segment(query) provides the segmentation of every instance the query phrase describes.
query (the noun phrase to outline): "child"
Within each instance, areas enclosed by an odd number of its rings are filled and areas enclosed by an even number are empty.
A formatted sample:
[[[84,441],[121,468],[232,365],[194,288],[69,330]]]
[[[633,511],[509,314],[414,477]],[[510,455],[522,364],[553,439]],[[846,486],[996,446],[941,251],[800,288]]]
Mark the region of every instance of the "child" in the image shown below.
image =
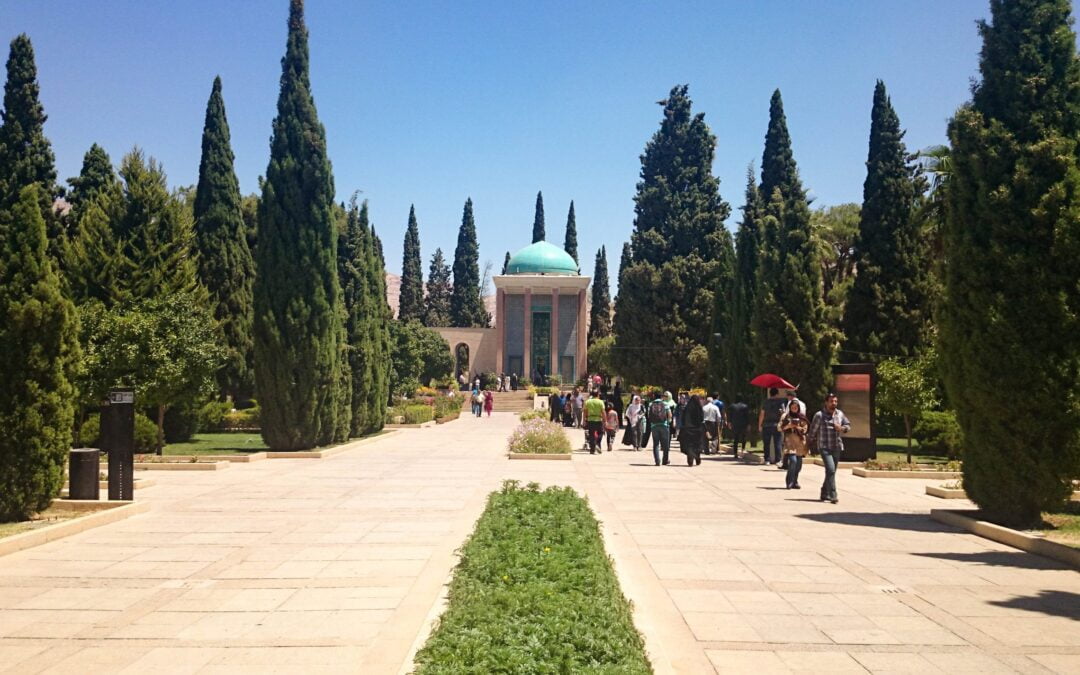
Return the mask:
[[[615,410],[613,403],[609,401],[605,407],[604,426],[607,442],[607,450],[612,452],[613,443],[616,432],[619,426],[619,418],[618,414]]]

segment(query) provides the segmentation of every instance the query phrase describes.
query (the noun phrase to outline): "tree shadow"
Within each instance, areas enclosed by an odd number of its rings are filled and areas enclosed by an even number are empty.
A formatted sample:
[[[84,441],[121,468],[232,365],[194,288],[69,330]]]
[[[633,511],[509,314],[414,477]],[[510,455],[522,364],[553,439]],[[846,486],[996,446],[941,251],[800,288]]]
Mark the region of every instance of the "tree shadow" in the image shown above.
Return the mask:
[[[960,531],[955,528],[931,520],[928,514],[900,513],[831,512],[825,513],[797,514],[797,517],[818,522],[856,526],[912,531],[945,533]]]
[[[916,555],[926,557],[995,566],[1026,569],[1069,570],[1074,569],[1069,566],[1051,559],[1023,551],[984,551],[972,553],[929,552],[914,553]]]
[[[1018,609],[1071,619],[1075,621],[1080,621],[1080,594],[1063,591],[1051,590],[1042,590],[1035,596],[1018,596],[1008,600],[1001,600],[989,601],[991,605],[1002,607]]]

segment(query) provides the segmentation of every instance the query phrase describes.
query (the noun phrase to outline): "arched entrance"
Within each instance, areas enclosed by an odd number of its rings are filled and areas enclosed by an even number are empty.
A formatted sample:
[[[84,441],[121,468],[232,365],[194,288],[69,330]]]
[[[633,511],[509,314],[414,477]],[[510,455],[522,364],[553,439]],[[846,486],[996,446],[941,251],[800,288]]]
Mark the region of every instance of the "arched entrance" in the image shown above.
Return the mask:
[[[455,376],[459,376],[464,373],[468,378],[470,375],[470,353],[468,344],[463,342],[456,345],[454,349],[455,369],[454,367]]]

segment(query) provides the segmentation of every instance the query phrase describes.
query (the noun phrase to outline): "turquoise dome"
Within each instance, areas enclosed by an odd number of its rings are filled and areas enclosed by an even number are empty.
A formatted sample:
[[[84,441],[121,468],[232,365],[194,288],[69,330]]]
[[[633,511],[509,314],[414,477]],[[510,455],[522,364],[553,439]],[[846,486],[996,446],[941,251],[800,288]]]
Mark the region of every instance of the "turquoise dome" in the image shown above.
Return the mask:
[[[507,267],[507,274],[513,275],[522,274],[568,275],[579,275],[578,266],[572,257],[561,248],[545,241],[538,241],[516,252],[511,258]]]

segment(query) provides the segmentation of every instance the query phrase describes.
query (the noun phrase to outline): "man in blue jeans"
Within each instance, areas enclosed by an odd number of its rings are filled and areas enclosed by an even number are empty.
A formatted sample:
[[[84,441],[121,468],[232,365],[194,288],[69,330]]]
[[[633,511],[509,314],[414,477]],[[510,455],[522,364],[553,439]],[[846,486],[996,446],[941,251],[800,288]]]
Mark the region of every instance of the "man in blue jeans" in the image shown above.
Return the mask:
[[[654,461],[657,466],[661,466],[661,448],[663,453],[662,464],[669,465],[670,440],[672,415],[671,409],[659,392],[655,392],[653,399],[648,406],[646,414],[652,438]]]
[[[820,501],[829,501],[834,504],[838,503],[835,478],[837,466],[844,447],[841,435],[850,431],[850,422],[839,408],[836,394],[831,393],[826,396],[824,409],[816,413],[809,427],[808,437],[820,452],[825,469],[825,477],[820,494]]]
[[[769,397],[763,404],[759,413],[759,430],[763,443],[763,456],[766,464],[775,464],[779,467],[782,460],[782,452],[783,435],[778,426],[780,420],[787,405],[785,397],[780,395],[777,388],[769,388]]]

